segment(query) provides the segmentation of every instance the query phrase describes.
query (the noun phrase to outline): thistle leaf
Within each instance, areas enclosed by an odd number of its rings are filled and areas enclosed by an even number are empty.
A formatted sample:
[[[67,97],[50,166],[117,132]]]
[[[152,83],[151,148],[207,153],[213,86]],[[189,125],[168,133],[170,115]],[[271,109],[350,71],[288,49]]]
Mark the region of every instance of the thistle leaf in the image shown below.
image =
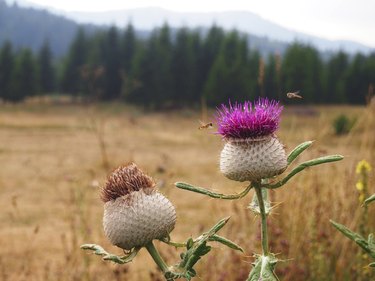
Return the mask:
[[[277,261],[278,261],[276,257],[272,254],[271,254],[267,256],[258,256],[255,261],[253,269],[252,269],[248,278],[247,281],[279,281],[278,277],[275,275],[274,271]]]
[[[243,252],[245,251],[240,246],[233,242],[232,241],[220,236],[215,234],[210,237],[209,241],[213,241],[218,242],[232,249],[237,250]]]
[[[250,185],[244,189],[241,193],[235,194],[229,194],[229,195],[213,192],[207,189],[200,187],[194,186],[190,184],[181,182],[178,182],[174,185],[178,188],[206,195],[213,198],[224,199],[231,200],[235,199],[239,199],[243,197],[248,194],[248,193],[252,187]]]
[[[375,201],[375,194],[372,195],[364,201],[364,204],[368,204],[374,201]]]
[[[342,233],[347,237],[353,241],[358,245],[367,253],[373,258],[375,258],[375,251],[372,250],[373,242],[374,237],[370,234],[369,241],[371,241],[371,245],[369,245],[368,241],[360,235],[352,231],[345,226],[334,221],[330,220],[331,224]]]
[[[189,238],[187,241],[186,246],[187,250],[188,250],[193,246],[194,242],[192,238]]]
[[[213,235],[217,233],[220,229],[224,227],[228,221],[229,221],[230,217],[225,217],[227,218],[222,219],[211,228],[208,232],[204,233],[205,234],[203,235],[208,237]]]
[[[265,184],[261,186],[269,189],[273,189],[278,188],[282,186],[288,182],[291,178],[303,170],[309,167],[318,165],[331,162],[339,161],[343,159],[344,157],[340,155],[328,155],[330,156],[326,156],[310,160],[302,163],[291,171],[287,176],[278,182],[274,184]]]
[[[136,248],[131,251],[129,255],[123,256],[119,256],[112,254],[109,253],[103,249],[100,245],[92,244],[85,244],[80,246],[80,248],[84,250],[93,250],[95,255],[103,256],[102,260],[111,261],[118,264],[123,264],[131,262],[135,257],[139,251],[140,249],[141,248]]]
[[[287,158],[287,164],[290,165],[301,153],[312,145],[313,141],[307,141],[305,142],[300,144],[291,151]]]
[[[375,253],[375,239],[374,234],[369,234],[368,239],[368,246],[370,250],[371,251]]]
[[[215,224],[212,228],[195,239],[189,238],[185,244],[187,250],[180,255],[181,259],[180,263],[170,268],[170,271],[166,272],[165,276],[170,278],[170,280],[174,280],[179,278],[183,278],[189,280],[197,274],[193,268],[200,259],[205,255],[210,252],[212,246],[206,245],[212,241],[221,243],[233,249],[243,251],[241,247],[229,240],[216,234],[228,221],[230,217],[228,217],[221,220]]]

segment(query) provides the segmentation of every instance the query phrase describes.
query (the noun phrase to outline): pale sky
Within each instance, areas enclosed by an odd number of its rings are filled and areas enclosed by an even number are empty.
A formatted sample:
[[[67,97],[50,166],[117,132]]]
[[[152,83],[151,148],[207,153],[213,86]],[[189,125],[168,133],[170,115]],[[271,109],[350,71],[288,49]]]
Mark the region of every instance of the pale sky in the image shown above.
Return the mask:
[[[173,0],[106,0],[102,1],[86,0],[28,0],[39,5],[47,6],[66,11],[101,11],[142,7],[160,7],[175,11],[190,12],[203,12],[237,10],[244,10],[253,12],[267,19],[286,27],[309,34],[330,39],[344,39],[357,41],[373,47],[375,47],[375,0],[246,0],[219,0],[215,1],[195,0],[187,0],[183,1]]]

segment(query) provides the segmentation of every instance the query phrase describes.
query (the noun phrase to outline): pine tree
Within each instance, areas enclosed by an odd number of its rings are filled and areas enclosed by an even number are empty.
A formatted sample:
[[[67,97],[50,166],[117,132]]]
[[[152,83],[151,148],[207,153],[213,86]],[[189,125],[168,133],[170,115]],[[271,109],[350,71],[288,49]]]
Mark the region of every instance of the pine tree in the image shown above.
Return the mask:
[[[8,99],[13,102],[18,102],[23,100],[27,97],[35,95],[37,91],[37,71],[35,60],[32,53],[29,49],[25,49],[17,56],[15,68],[12,73],[11,82],[11,94]]]
[[[205,89],[206,85],[208,81],[211,69],[213,67],[214,63],[218,56],[223,41],[225,37],[225,34],[222,28],[213,25],[209,30],[207,34],[202,43],[201,50],[198,55],[198,63],[199,65],[197,79],[197,87],[202,96],[206,96],[208,93]]]
[[[133,81],[134,85],[127,93],[126,99],[129,101],[142,106],[148,109],[153,107],[155,102],[155,98],[153,90],[154,86],[154,75],[157,70],[154,62],[155,58],[156,46],[156,36],[152,35],[147,41],[140,44],[135,55],[132,65],[130,76],[131,81]]]
[[[300,90],[303,95],[305,101],[310,103],[315,102],[323,102],[325,98],[323,94],[323,87],[322,78],[323,65],[321,59],[317,50],[312,47],[303,45],[299,43],[295,43],[289,47],[284,56],[282,66],[283,92],[286,93],[292,91]]]
[[[175,45],[173,49],[172,66],[172,71],[174,86],[173,93],[174,91],[174,97],[173,99],[175,103],[181,103],[181,101],[186,101],[190,103],[197,102],[199,101],[196,94],[197,91],[196,82],[197,77],[196,76],[197,63],[196,56],[197,56],[196,49],[199,44],[199,38],[195,33],[191,32],[186,28],[180,28],[177,33]]]
[[[332,56],[327,63],[326,68],[325,83],[325,87],[326,97],[325,102],[330,103],[345,103],[347,100],[346,96],[345,81],[348,69],[348,55],[341,51]]]
[[[104,87],[104,91],[102,99],[107,100],[111,100],[120,98],[121,92],[122,83],[121,76],[121,60],[119,36],[118,31],[116,27],[112,26],[107,32],[102,43],[101,56],[103,61],[104,73],[103,79]]]
[[[54,69],[52,65],[52,57],[50,47],[48,42],[46,41],[43,45],[39,52],[38,57],[38,64],[39,76],[38,74],[39,82],[39,90],[41,94],[52,93],[55,89],[55,74]]]
[[[267,61],[265,69],[264,86],[265,96],[275,99],[280,99],[279,87],[278,83],[279,83],[278,79],[279,80],[277,68],[277,56],[270,54],[268,57],[268,61]]]
[[[157,33],[156,42],[156,49],[154,55],[154,72],[153,87],[154,85],[153,95],[154,105],[157,107],[161,107],[167,105],[173,105],[176,100],[175,94],[173,90],[172,67],[172,49],[171,32],[169,26],[165,23],[162,27]]]
[[[191,67],[192,74],[191,74],[193,82],[192,89],[192,94],[191,101],[197,103],[201,102],[202,94],[203,96],[201,85],[199,85],[199,80],[201,73],[200,68],[201,70],[201,64],[200,66],[201,60],[203,46],[202,48],[202,41],[200,33],[197,29],[196,31],[191,32],[193,33],[189,36],[189,44],[191,49],[192,55],[191,60],[192,58]]]
[[[87,41],[85,33],[83,29],[79,29],[73,42],[71,46],[67,57],[65,63],[62,80],[62,90],[73,95],[73,96],[77,96],[82,93],[83,89],[83,83],[81,75],[81,69],[85,64],[87,60]]]
[[[249,93],[247,97],[249,99],[255,99],[256,97],[261,95],[260,84],[259,85],[260,75],[260,71],[261,69],[260,64],[261,58],[260,53],[256,50],[250,50],[248,51],[247,66],[248,73],[247,76],[247,81],[249,89]]]
[[[140,44],[138,39],[136,37],[135,31],[133,26],[130,22],[126,28],[121,40],[120,47],[120,53],[121,67],[120,71],[121,81],[121,97],[127,99],[130,93],[136,86],[136,81],[131,77],[133,62],[135,58],[137,50],[137,46]]]
[[[125,73],[130,73],[131,71],[132,62],[134,58],[136,52],[137,44],[137,40],[135,32],[133,25],[129,23],[126,28],[123,37],[121,47],[123,66]]]
[[[237,32],[233,31],[226,36],[221,46],[219,54],[212,67],[205,87],[204,94],[207,98],[207,102],[211,105],[228,102],[228,99],[239,101],[248,99],[251,92],[251,79],[248,65],[249,61],[247,59],[247,52],[248,48],[245,40],[240,38]]]
[[[370,99],[374,97],[375,95],[375,52],[372,53],[367,56],[364,68],[365,66],[365,74],[368,88],[366,98],[366,102],[370,102]]]
[[[13,71],[14,65],[14,56],[11,43],[10,42],[6,42],[3,46],[0,51],[0,98],[4,100],[10,100],[11,98],[11,76]]]
[[[350,104],[361,104],[365,103],[368,89],[368,82],[366,78],[365,68],[366,58],[363,54],[357,53],[349,65],[347,74],[345,87],[347,92],[347,97]]]

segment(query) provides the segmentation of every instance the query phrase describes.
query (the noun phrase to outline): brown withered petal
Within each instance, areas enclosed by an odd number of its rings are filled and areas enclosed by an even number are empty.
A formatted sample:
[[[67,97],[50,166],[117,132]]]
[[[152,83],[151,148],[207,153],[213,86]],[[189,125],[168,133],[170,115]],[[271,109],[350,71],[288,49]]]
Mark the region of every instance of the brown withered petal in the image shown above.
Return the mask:
[[[153,179],[149,176],[144,173],[133,163],[124,166],[120,166],[109,175],[105,184],[101,192],[101,198],[103,202],[107,202],[131,193],[131,192],[138,191],[142,189],[152,188],[155,187],[155,183]]]

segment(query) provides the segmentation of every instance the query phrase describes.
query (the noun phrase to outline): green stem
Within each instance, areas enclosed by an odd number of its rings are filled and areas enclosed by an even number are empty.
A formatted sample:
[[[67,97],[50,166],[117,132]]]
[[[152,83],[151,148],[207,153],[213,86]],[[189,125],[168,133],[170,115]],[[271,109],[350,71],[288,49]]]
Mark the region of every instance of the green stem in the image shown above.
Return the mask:
[[[262,194],[261,185],[259,182],[254,182],[256,183],[253,183],[256,193],[259,205],[260,212],[261,218],[261,239],[263,255],[267,257],[269,253],[268,242],[267,221],[267,215],[265,211],[264,201],[263,198]]]
[[[169,271],[168,266],[160,255],[158,251],[155,247],[151,240],[145,247],[155,262],[162,271],[164,274]]]

